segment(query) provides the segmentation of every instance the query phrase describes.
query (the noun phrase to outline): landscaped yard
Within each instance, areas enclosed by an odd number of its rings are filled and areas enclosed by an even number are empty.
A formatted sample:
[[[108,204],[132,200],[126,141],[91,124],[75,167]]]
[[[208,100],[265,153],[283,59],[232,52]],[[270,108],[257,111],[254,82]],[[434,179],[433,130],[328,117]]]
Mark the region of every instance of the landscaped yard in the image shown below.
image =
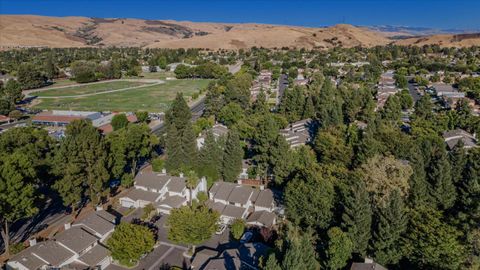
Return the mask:
[[[96,93],[126,88],[140,86],[148,84],[144,82],[122,81],[112,81],[110,82],[98,83],[82,85],[75,85],[67,87],[57,88],[49,90],[45,89],[41,91],[37,92],[33,92],[31,95],[42,97],[68,96]]]
[[[40,109],[51,109],[105,111],[131,111],[144,110],[152,112],[160,112],[165,111],[178,92],[183,92],[185,97],[190,97],[196,92],[208,85],[209,80],[199,80],[178,80],[166,81],[162,84],[119,92],[107,93],[84,97],[72,98],[37,99],[38,104],[33,107]]]

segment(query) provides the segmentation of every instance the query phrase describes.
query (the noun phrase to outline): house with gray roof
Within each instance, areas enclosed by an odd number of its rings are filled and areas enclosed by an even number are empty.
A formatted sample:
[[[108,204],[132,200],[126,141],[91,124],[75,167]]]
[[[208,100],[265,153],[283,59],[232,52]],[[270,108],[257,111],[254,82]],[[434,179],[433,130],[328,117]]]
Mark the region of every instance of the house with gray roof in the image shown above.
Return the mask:
[[[89,215],[83,219],[75,222],[71,225],[73,228],[80,227],[96,237],[101,240],[99,242],[104,242],[108,236],[112,234],[114,230],[116,222],[116,217],[106,211],[102,209],[98,209],[95,213],[95,215]]]
[[[65,224],[65,230],[55,235],[54,239],[37,243],[36,239],[31,239],[29,247],[15,255],[6,263],[6,269],[31,270],[53,268],[84,269],[92,269],[90,268],[105,269],[111,262],[110,251],[101,243],[110,235],[114,228],[115,224],[115,220],[114,216],[102,210],[98,210],[89,214],[85,218],[80,220],[73,224]],[[111,225],[107,225],[104,221],[109,223]]]
[[[286,140],[289,144],[291,148],[294,148],[303,145],[305,145],[311,141],[315,132],[317,124],[314,120],[310,119],[304,119],[290,124],[287,128],[280,130],[280,134],[284,136]]]
[[[217,122],[214,126],[208,130],[211,131],[215,139],[216,140],[221,137],[226,136],[228,133],[228,127],[225,126],[225,125],[218,123]],[[205,142],[205,140],[207,136],[207,131],[205,131],[201,133],[197,139],[197,148],[200,149],[202,148]]]
[[[261,261],[266,261],[266,257],[268,254],[270,248],[262,243],[248,243],[241,245],[237,248],[228,249],[219,254],[216,254],[212,251],[205,251],[203,250],[196,253],[192,263],[192,269],[197,270],[256,270],[261,268],[259,266]]]
[[[447,131],[442,134],[442,135],[447,146],[450,150],[454,148],[457,144],[462,143],[464,149],[470,149],[476,147],[478,147],[477,142],[475,135],[473,135],[461,129],[454,129],[456,130]]]
[[[366,260],[362,263],[358,262],[354,262],[351,267],[350,270],[386,270],[388,269],[379,264],[375,262],[371,259],[367,258],[364,259]]]
[[[249,215],[258,211],[273,213],[275,205],[272,191],[268,189],[264,190],[257,189],[252,187],[234,183],[226,182],[216,182],[211,188],[208,193],[209,197],[208,206],[212,209],[218,211],[221,215],[221,223],[228,224],[235,219],[246,219]],[[271,222],[265,222],[270,226],[276,223],[274,217]]]
[[[128,208],[142,208],[149,204],[153,204],[159,213],[169,214],[172,209],[180,207],[187,204],[191,197],[192,199],[196,199],[198,192],[207,192],[207,185],[205,177],[201,179],[196,187],[190,191],[186,185],[186,178],[181,173],[179,177],[168,175],[165,170],[161,173],[151,172],[141,172],[134,178],[134,187],[127,192],[124,196],[119,199],[121,206]]]

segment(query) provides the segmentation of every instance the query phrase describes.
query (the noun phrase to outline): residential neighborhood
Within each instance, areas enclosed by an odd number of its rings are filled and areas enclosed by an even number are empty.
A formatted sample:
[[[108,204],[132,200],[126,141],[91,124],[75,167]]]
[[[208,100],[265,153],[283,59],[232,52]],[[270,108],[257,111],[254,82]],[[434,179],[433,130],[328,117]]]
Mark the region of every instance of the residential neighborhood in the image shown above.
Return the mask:
[[[428,0],[409,5],[399,0],[383,1],[284,1],[261,0],[249,3],[234,0],[207,2],[177,0],[166,4],[159,1],[58,1],[26,0],[2,2],[0,21],[0,267],[9,270],[391,270],[403,269],[478,270],[480,262],[480,44],[479,3],[465,0],[436,2]]]

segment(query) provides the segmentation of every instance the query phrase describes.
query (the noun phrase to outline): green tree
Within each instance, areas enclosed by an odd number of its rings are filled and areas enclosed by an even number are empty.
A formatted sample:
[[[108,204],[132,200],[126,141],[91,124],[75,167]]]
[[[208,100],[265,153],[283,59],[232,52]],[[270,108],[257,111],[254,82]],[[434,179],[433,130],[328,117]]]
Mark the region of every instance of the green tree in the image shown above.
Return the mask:
[[[121,113],[119,114],[114,115],[111,121],[111,125],[112,125],[114,131],[119,129],[124,128],[128,125],[129,122],[125,114]]]
[[[203,146],[200,150],[199,155],[199,162],[198,171],[200,176],[205,176],[211,182],[218,180],[222,177],[222,168],[225,143],[224,136],[216,139],[210,130],[206,132],[205,140]]]
[[[35,199],[39,196],[35,194],[35,187],[30,178],[36,177],[35,171],[32,167],[32,161],[28,157],[21,153],[14,153],[0,158],[0,221],[2,225],[1,235],[5,246],[5,252],[8,257],[9,253],[9,242],[10,244],[9,229],[10,225],[16,220],[29,217],[35,214],[38,210],[35,206]]]
[[[71,72],[73,77],[76,82],[81,83],[86,83],[96,81],[96,77],[95,72],[97,68],[97,67],[96,63],[88,61],[76,61],[71,64]]]
[[[339,128],[332,127],[325,129],[319,130],[315,139],[314,144],[314,148],[317,153],[319,159],[321,163],[329,163],[341,165],[348,166],[351,161],[353,154],[353,149],[347,145],[345,141],[343,132]]]
[[[189,245],[191,254],[195,254],[195,246],[209,239],[214,234],[217,229],[220,214],[205,207],[201,206],[198,208],[193,208],[185,206],[172,210],[167,220],[168,232],[168,239],[176,243]]]
[[[167,133],[165,143],[166,152],[167,156],[166,167],[169,171],[178,172],[183,168],[188,168],[192,169],[196,167],[197,163],[197,152],[196,139],[191,122],[191,113],[189,108],[181,93],[178,93],[171,107],[166,114],[166,121],[165,121]]]
[[[404,239],[405,243],[405,250],[409,261],[410,261],[420,269],[459,269],[465,257],[464,248],[460,243],[458,239],[461,234],[455,228],[449,225],[442,220],[442,213],[430,207],[421,206],[410,212],[409,222],[407,232]]]
[[[395,190],[399,191],[401,196],[403,197],[407,196],[410,188],[409,185],[409,179],[413,172],[411,166],[391,156],[383,157],[378,155],[368,160],[368,162],[360,167],[359,172],[362,176],[363,181],[365,182],[367,191],[371,194],[375,206],[382,206],[387,202],[390,196]]]
[[[319,264],[316,259],[317,255],[313,246],[314,242],[314,238],[311,232],[307,231],[302,234],[298,228],[292,228],[288,230],[286,241],[286,248],[284,258],[281,265],[283,270],[319,270]]]
[[[343,232],[340,228],[336,227],[332,227],[332,228],[328,230],[327,234],[329,239],[328,243],[328,247],[326,251],[327,257],[327,262],[329,269],[340,269],[344,267],[347,263],[347,262],[351,257],[351,255],[354,245],[352,241],[349,237],[347,233]]]
[[[354,246],[352,251],[361,255],[362,257],[366,255],[368,244],[371,238],[372,212],[369,196],[364,183],[359,179],[354,179],[353,183],[349,186],[347,194],[344,197],[344,212],[342,215],[342,226],[353,242]]]
[[[20,84],[22,89],[29,89],[38,88],[44,86],[46,83],[46,79],[36,67],[31,63],[24,63],[19,66],[17,74],[17,79]]]
[[[401,110],[402,108],[400,99],[395,95],[393,96],[389,96],[384,106],[381,111],[382,120],[383,119],[391,121],[396,121],[400,120],[401,116]]]
[[[406,229],[407,223],[407,218],[402,199],[397,189],[391,195],[386,205],[378,210],[376,217],[376,226],[373,234],[372,249],[375,255],[375,261],[383,265],[392,265],[398,263],[402,256],[401,241],[402,235]]]
[[[243,234],[245,229],[245,222],[241,219],[235,219],[230,226],[230,230],[231,234],[234,239],[239,240]]]
[[[243,150],[240,144],[238,133],[235,129],[231,129],[228,134],[226,142],[224,154],[223,155],[222,174],[224,181],[234,182],[237,178],[242,169]]]
[[[451,170],[451,166],[449,161],[445,150],[443,145],[435,148],[434,153],[427,167],[427,179],[430,184],[429,188],[430,194],[434,199],[438,206],[443,209],[449,209],[453,204],[456,198],[456,192],[455,187],[452,180]]]
[[[148,112],[146,111],[137,111],[136,113],[135,111],[135,116],[136,116],[138,121],[141,123],[147,123],[147,122],[149,118]]]
[[[55,182],[54,187],[60,195],[65,206],[71,206],[74,213],[76,204],[85,197],[91,200],[93,204],[98,204],[102,195],[108,190],[109,173],[107,169],[107,151],[103,138],[97,129],[87,120],[75,120],[68,125],[65,134],[66,136],[55,153],[54,172],[60,178]]]
[[[56,66],[53,60],[53,56],[51,55],[49,55],[46,60],[43,66],[43,70],[46,76],[49,80],[51,80],[55,78],[59,75],[59,70]]]
[[[192,171],[187,172],[186,177],[186,186],[189,190],[190,199],[189,197],[190,202],[190,206],[192,206],[193,202],[193,188],[194,190],[197,186],[199,182],[199,179],[197,174],[195,171],[191,170]]]
[[[116,131],[111,133],[107,136],[107,141],[110,152],[110,163],[114,177],[121,178],[127,170],[133,179],[137,172],[139,160],[150,158],[154,148],[159,142],[158,137],[150,133],[150,128],[145,124],[140,124],[136,125],[129,125],[125,128]],[[125,186],[129,185],[126,183],[121,183]]]
[[[332,211],[334,196],[333,186],[330,180],[325,178],[314,172],[306,172],[307,176],[303,179],[299,178],[294,179],[289,182],[285,190],[285,204],[287,212],[287,216],[295,223],[304,227],[310,227],[315,226],[322,229],[327,228],[330,223],[332,216]]]
[[[263,270],[282,270],[282,269],[279,264],[274,253],[273,253],[269,255],[264,267],[263,266]]]
[[[123,265],[130,267],[135,265],[140,260],[141,256],[149,252],[153,249],[155,242],[153,233],[146,227],[139,225],[122,222],[120,225],[116,226],[115,230],[110,238],[108,239],[107,244],[112,253],[113,259],[118,260]]]
[[[245,114],[244,111],[241,106],[235,103],[229,103],[229,104],[222,108],[219,114],[219,120],[227,126],[230,127],[237,123],[241,120],[245,118]]]
[[[23,98],[22,90],[21,87],[20,83],[15,80],[9,79],[11,80],[8,80],[3,89],[3,90],[4,91],[0,90],[0,94],[7,100],[13,104],[20,102]]]

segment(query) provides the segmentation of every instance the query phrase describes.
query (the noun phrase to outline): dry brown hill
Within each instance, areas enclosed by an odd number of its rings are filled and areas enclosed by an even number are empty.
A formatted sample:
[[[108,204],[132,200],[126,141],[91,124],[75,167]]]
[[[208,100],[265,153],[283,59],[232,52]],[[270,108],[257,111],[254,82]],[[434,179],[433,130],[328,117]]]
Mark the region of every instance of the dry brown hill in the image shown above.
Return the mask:
[[[253,46],[271,48],[289,47],[306,48],[330,48],[336,46],[344,47],[384,45],[393,42],[387,36],[377,31],[349,25],[340,25],[324,28],[314,28],[274,25],[258,24],[202,23],[180,21],[129,19],[109,19],[78,17],[51,17],[27,15],[0,15],[0,47],[4,48],[21,47],[76,47],[99,46],[135,46],[155,48],[189,48],[232,49],[249,48]],[[458,46],[467,46],[480,43],[477,37],[458,42]],[[421,41],[407,39],[399,41],[399,43],[424,45]],[[443,43],[442,39],[431,42]]]
[[[417,46],[430,45],[439,45],[443,47],[461,47],[480,46],[480,33],[472,33],[472,34],[440,35],[436,35],[410,38],[397,41],[396,44],[401,45],[413,45]]]

